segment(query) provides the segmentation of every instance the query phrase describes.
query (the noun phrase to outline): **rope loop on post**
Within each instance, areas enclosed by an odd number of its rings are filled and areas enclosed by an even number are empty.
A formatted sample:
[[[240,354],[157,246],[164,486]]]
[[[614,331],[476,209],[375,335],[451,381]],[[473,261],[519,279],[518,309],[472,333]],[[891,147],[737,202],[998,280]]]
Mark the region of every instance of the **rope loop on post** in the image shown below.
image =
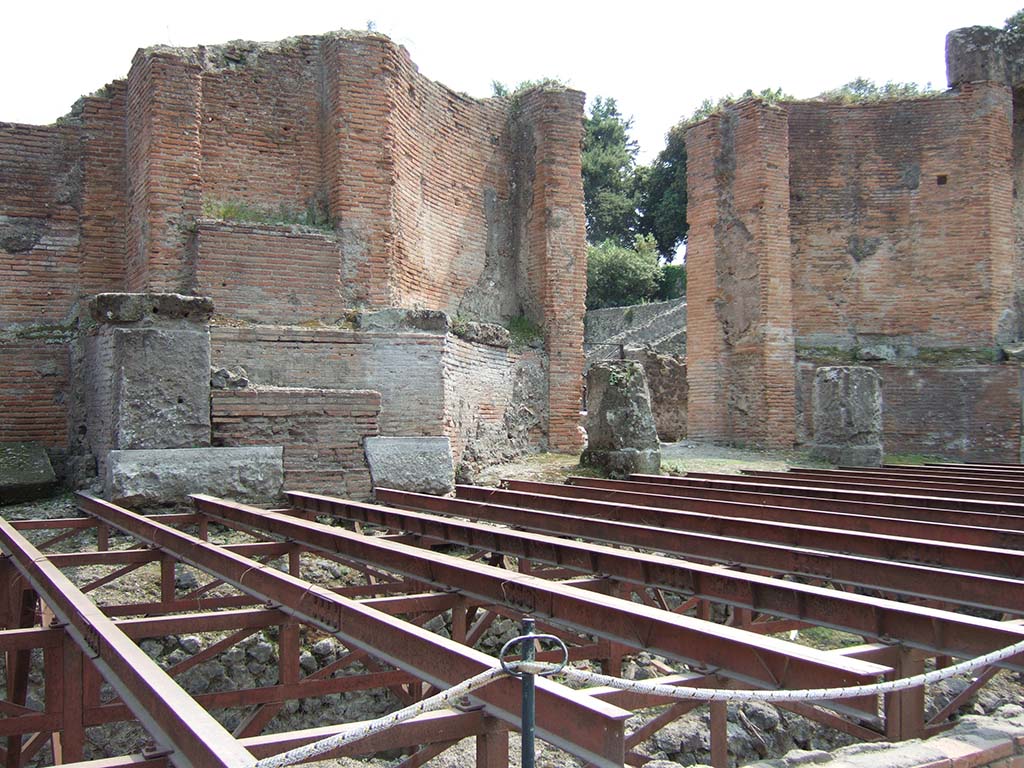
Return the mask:
[[[525,673],[519,669],[522,662],[510,661],[506,658],[514,648],[520,647],[524,641],[529,640],[553,643],[562,653],[562,660],[554,664],[544,664],[528,673],[544,677],[549,677],[563,671],[567,665],[569,652],[565,642],[556,636],[548,634],[529,633],[512,638],[503,645],[499,653],[498,658],[503,671],[513,677],[521,679]]]

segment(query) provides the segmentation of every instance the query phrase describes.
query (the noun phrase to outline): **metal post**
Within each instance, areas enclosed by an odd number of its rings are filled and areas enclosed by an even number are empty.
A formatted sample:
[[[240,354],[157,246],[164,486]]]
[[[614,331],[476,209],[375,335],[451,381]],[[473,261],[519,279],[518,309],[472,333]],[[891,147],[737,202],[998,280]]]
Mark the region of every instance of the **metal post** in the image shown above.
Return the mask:
[[[534,768],[535,764],[535,675],[524,671],[521,678],[522,686],[521,768]],[[526,662],[535,662],[535,642],[533,637],[535,630],[535,620],[531,617],[523,617],[521,624],[522,639],[521,650],[521,661]]]

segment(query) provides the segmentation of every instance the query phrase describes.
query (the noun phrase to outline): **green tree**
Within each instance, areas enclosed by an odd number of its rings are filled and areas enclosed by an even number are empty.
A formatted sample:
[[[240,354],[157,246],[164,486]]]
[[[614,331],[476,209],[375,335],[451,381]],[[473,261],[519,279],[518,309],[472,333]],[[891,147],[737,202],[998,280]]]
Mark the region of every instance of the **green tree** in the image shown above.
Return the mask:
[[[656,244],[653,237],[637,235],[632,248],[623,246],[610,238],[597,245],[588,247],[588,285],[586,303],[588,309],[638,304],[657,298],[662,276],[662,267],[659,261]]]
[[[686,219],[687,197],[687,183],[685,134],[688,124],[681,123],[671,128],[666,138],[666,145],[643,175],[644,184],[641,202],[639,227],[641,232],[653,236],[660,254],[669,260],[685,240],[688,227]]]
[[[872,102],[893,99],[902,99],[917,98],[938,94],[932,88],[930,83],[922,87],[915,83],[906,83],[889,81],[880,86],[872,80],[862,77],[858,77],[853,80],[839,87],[818,95],[815,100],[844,103],[857,103]]]
[[[639,218],[638,209],[640,190],[636,167],[637,143],[628,136],[633,121],[624,119],[619,112],[615,99],[596,97],[584,122],[585,126],[582,156],[582,168],[588,240],[594,244],[610,240],[624,247],[629,247],[638,231]]]

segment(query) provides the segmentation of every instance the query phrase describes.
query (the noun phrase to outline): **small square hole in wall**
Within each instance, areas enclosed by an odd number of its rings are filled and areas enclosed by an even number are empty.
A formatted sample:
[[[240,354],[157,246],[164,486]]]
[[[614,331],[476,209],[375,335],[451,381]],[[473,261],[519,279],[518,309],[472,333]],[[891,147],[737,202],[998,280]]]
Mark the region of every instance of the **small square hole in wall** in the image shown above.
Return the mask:
[[[948,176],[944,174],[940,174],[942,175],[937,175],[936,180],[937,185],[942,186],[947,184],[948,180]]]

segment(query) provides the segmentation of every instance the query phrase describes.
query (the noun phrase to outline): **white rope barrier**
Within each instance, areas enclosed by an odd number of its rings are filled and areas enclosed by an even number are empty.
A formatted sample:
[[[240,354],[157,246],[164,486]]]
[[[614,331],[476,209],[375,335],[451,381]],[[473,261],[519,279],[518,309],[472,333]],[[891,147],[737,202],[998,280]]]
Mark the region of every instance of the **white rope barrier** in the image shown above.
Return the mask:
[[[569,667],[562,669],[559,673],[569,680],[610,687],[632,692],[690,700],[711,701],[747,701],[780,702],[836,700],[891,693],[930,684],[978,669],[1024,652],[1024,640],[1013,645],[936,671],[896,680],[848,687],[788,690],[741,690],[702,688],[649,683],[586,672]],[[550,671],[552,665],[519,663],[517,667],[520,671],[538,674]]]
[[[892,693],[933,683],[988,666],[1024,652],[1024,640],[1005,648],[935,671],[897,680],[848,687],[789,690],[741,690],[702,688],[649,683],[593,673],[553,664],[520,662],[509,665],[520,673],[543,675],[560,674],[568,680],[593,686],[604,686],[637,693],[681,699],[714,702],[723,701],[766,702],[825,701]],[[508,673],[500,666],[483,672],[429,698],[383,717],[361,723],[352,729],[336,735],[256,762],[252,768],[283,768],[368,737],[424,713],[442,708],[475,690]]]
[[[393,726],[427,712],[443,708],[473,691],[507,674],[500,666],[485,671],[437,694],[393,713],[376,719],[362,722],[352,729],[310,744],[257,761],[252,768],[280,768],[308,760],[314,757],[389,729]]]

